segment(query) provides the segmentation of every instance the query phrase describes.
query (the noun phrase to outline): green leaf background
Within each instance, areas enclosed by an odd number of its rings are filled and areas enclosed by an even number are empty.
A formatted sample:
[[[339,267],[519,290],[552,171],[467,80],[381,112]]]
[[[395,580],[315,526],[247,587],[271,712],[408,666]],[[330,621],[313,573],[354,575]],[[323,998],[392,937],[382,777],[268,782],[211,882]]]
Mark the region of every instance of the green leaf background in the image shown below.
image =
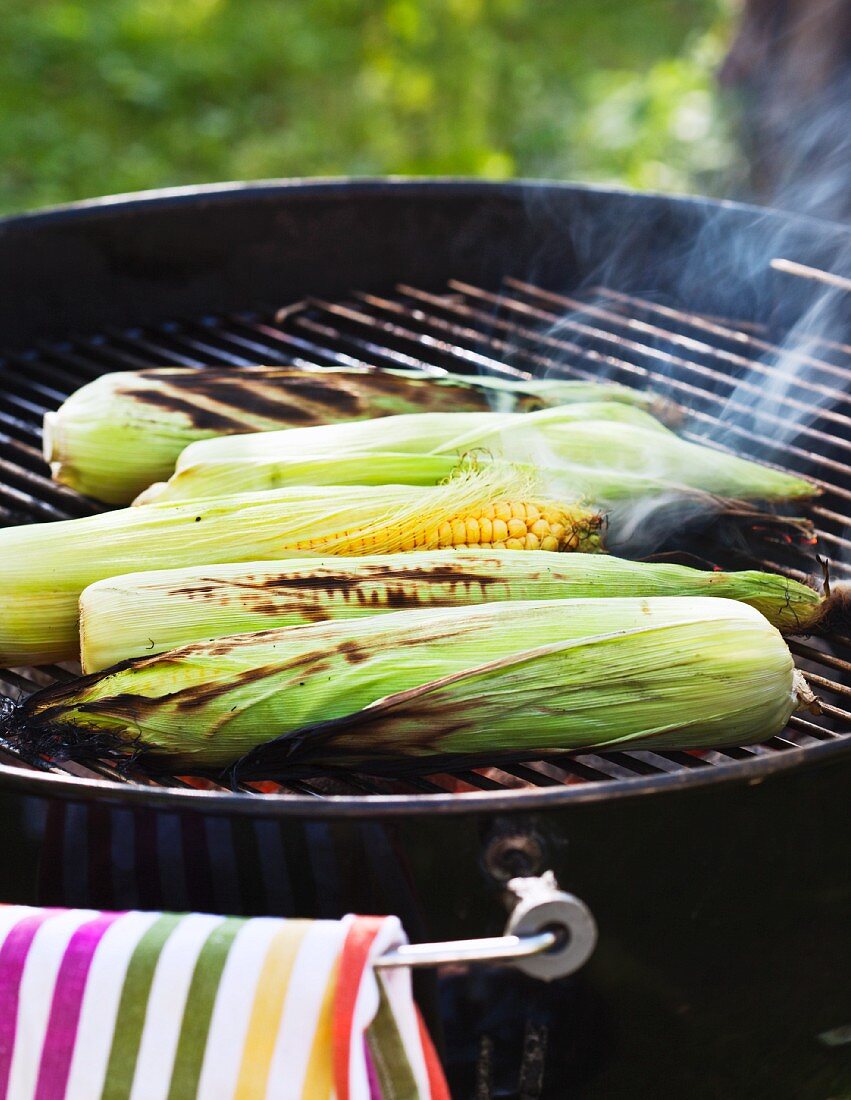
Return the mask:
[[[5,211],[136,189],[230,179],[320,174],[460,174],[496,178],[542,176],[624,183],[641,188],[711,192],[727,187],[738,166],[713,76],[732,30],[729,0],[155,0],[0,0],[0,210]]]

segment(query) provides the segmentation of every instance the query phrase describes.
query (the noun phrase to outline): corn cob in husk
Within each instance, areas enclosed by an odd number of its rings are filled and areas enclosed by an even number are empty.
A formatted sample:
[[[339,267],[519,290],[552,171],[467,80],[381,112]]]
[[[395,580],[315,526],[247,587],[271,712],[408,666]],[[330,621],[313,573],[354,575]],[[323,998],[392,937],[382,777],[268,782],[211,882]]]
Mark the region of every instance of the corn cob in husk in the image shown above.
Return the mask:
[[[544,551],[444,550],[425,553],[304,559],[195,567],[138,573],[102,580],[85,589],[80,600],[81,655],[84,672],[93,672],[125,660],[229,635],[337,619],[359,618],[406,608],[452,606],[493,601],[614,597],[709,596],[740,600],[758,609],[775,626],[787,633],[810,633],[839,597],[822,598],[813,588],[776,574],[755,571],[713,572],[674,564],[634,562],[598,554],[561,554]]]
[[[722,599],[660,598],[491,603],[461,608],[417,610],[228,637],[137,660],[33,695],[16,717],[16,728],[36,745],[53,736],[66,745],[94,737],[164,757],[168,766],[225,767],[255,750],[254,765],[273,772],[297,763],[362,763],[385,758],[539,752],[617,746],[684,748],[757,741],[778,733],[808,694],[781,636],[754,607]]]
[[[362,421],[348,425],[321,425],[306,434],[292,431],[270,434],[269,446],[258,445],[246,435],[230,437],[233,445],[217,458],[217,450],[191,447],[178,459],[176,471],[167,483],[153,483],[133,503],[137,504],[266,490],[300,484],[404,484],[433,485],[450,475],[471,456],[480,464],[503,461],[506,450],[520,459],[512,464],[526,469],[530,476],[539,476],[539,467],[529,459],[536,459],[541,466],[552,465],[552,456],[545,452],[539,413],[475,413],[432,414],[427,413],[386,417],[375,434],[376,421]],[[649,431],[665,431],[664,427],[644,410],[616,401],[580,402],[554,409],[560,424],[612,421],[644,427]],[[345,429],[338,437],[335,428]],[[515,443],[507,448],[509,436]]]
[[[201,369],[163,368],[107,374],[78,390],[56,411],[45,416],[44,451],[55,479],[80,492],[111,504],[127,504],[151,483],[169,477],[180,452],[193,441],[218,436],[416,412],[531,408],[577,401],[612,401],[657,409],[668,415],[677,415],[672,404],[621,386],[556,380],[508,380],[362,368],[256,367],[241,369]]]
[[[679,438],[642,409],[592,403],[541,410],[531,414],[485,413],[418,414],[260,434],[224,437],[193,444],[179,457],[176,473],[167,485],[152,486],[138,502],[215,495],[314,481],[329,484],[335,476],[340,484],[409,482],[429,485],[447,475],[465,455],[475,454],[477,463],[506,462],[536,471],[549,493],[589,499],[602,505],[660,494],[684,494],[696,491],[730,499],[778,501],[813,497],[819,490],[806,479]],[[406,456],[422,457],[422,467]]]
[[[84,588],[95,581],[132,571],[322,554],[360,555],[469,545],[477,537],[479,546],[593,551],[599,547],[601,518],[580,506],[549,502],[531,491],[523,478],[470,471],[441,486],[424,488],[400,486],[333,488],[301,487],[275,492],[127,509],[79,519],[0,530],[0,667],[71,659],[78,653],[78,600]],[[496,514],[507,516],[505,540],[497,538]]]

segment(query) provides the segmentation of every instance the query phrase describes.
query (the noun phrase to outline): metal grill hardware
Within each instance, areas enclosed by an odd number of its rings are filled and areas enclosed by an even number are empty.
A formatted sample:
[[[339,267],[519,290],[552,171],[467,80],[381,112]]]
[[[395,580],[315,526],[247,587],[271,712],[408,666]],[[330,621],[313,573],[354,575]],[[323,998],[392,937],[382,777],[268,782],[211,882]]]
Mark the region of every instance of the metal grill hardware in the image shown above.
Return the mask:
[[[0,362],[0,525],[92,515],[100,506],[51,481],[40,451],[43,412],[55,408],[79,386],[105,372],[163,365],[241,367],[258,363],[291,365],[415,367],[433,372],[493,372],[516,377],[543,375],[590,380],[607,379],[667,395],[689,410],[682,434],[691,439],[722,438],[715,443],[811,477],[824,492],[812,509],[821,552],[830,557],[835,578],[851,577],[847,515],[851,512],[851,346],[825,341],[801,353],[780,354],[782,335],[752,324],[739,325],[601,287],[566,296],[509,278],[498,291],[454,281],[440,294],[400,284],[391,294],[357,293],[340,302],[308,300],[287,307],[165,323],[155,328],[114,331],[43,345]],[[319,798],[372,796],[481,795],[575,787],[588,791],[650,777],[660,780],[697,771],[718,773],[744,764],[791,766],[805,749],[837,747],[851,734],[851,639],[835,636],[789,642],[797,664],[822,702],[820,716],[793,716],[785,732],[763,743],[699,753],[632,751],[562,755],[489,767],[459,766],[426,775],[360,775],[328,768],[278,784],[244,784],[242,794]],[[45,760],[40,767],[45,773],[174,789],[225,790],[209,780],[190,776],[155,778],[138,770],[120,773],[110,764],[83,765]],[[70,665],[0,671],[0,691],[21,695],[78,671]],[[759,430],[747,425],[747,397],[758,395],[762,383],[779,382],[776,408],[761,415]],[[772,432],[805,413],[804,423],[793,442],[778,451]],[[801,578],[778,551],[757,564]],[[32,768],[0,742],[0,764]]]
[[[593,953],[597,940],[597,928],[593,916],[581,900],[559,890],[552,871],[538,877],[512,879],[507,886],[517,899],[503,937],[497,937],[403,946],[380,957],[374,965],[379,969],[436,967],[441,965],[499,962],[511,964],[530,976],[546,981],[567,977],[581,968]]]

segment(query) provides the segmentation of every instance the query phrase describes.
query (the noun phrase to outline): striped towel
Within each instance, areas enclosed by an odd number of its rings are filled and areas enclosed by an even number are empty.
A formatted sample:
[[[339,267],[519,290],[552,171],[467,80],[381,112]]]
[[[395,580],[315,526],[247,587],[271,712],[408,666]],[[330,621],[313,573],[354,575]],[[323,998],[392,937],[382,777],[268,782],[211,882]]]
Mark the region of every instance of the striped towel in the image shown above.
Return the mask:
[[[371,960],[405,940],[398,918],[347,917],[339,921],[311,921],[129,911],[125,912],[0,906],[0,1100],[349,1100],[449,1100],[449,1094],[430,1041],[413,1002],[407,970],[373,971]]]

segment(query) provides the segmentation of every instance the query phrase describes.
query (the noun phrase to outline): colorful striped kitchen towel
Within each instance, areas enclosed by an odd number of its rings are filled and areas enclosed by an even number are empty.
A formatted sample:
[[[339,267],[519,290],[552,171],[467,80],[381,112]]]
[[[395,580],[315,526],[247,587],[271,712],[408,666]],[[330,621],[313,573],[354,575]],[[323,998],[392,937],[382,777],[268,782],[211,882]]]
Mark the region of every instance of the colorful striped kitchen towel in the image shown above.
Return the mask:
[[[294,1100],[450,1100],[442,1072],[412,998],[410,976],[406,970],[375,971],[371,965],[376,956],[405,941],[398,919],[350,916],[335,922],[129,911],[116,912],[0,906],[0,1100]]]

